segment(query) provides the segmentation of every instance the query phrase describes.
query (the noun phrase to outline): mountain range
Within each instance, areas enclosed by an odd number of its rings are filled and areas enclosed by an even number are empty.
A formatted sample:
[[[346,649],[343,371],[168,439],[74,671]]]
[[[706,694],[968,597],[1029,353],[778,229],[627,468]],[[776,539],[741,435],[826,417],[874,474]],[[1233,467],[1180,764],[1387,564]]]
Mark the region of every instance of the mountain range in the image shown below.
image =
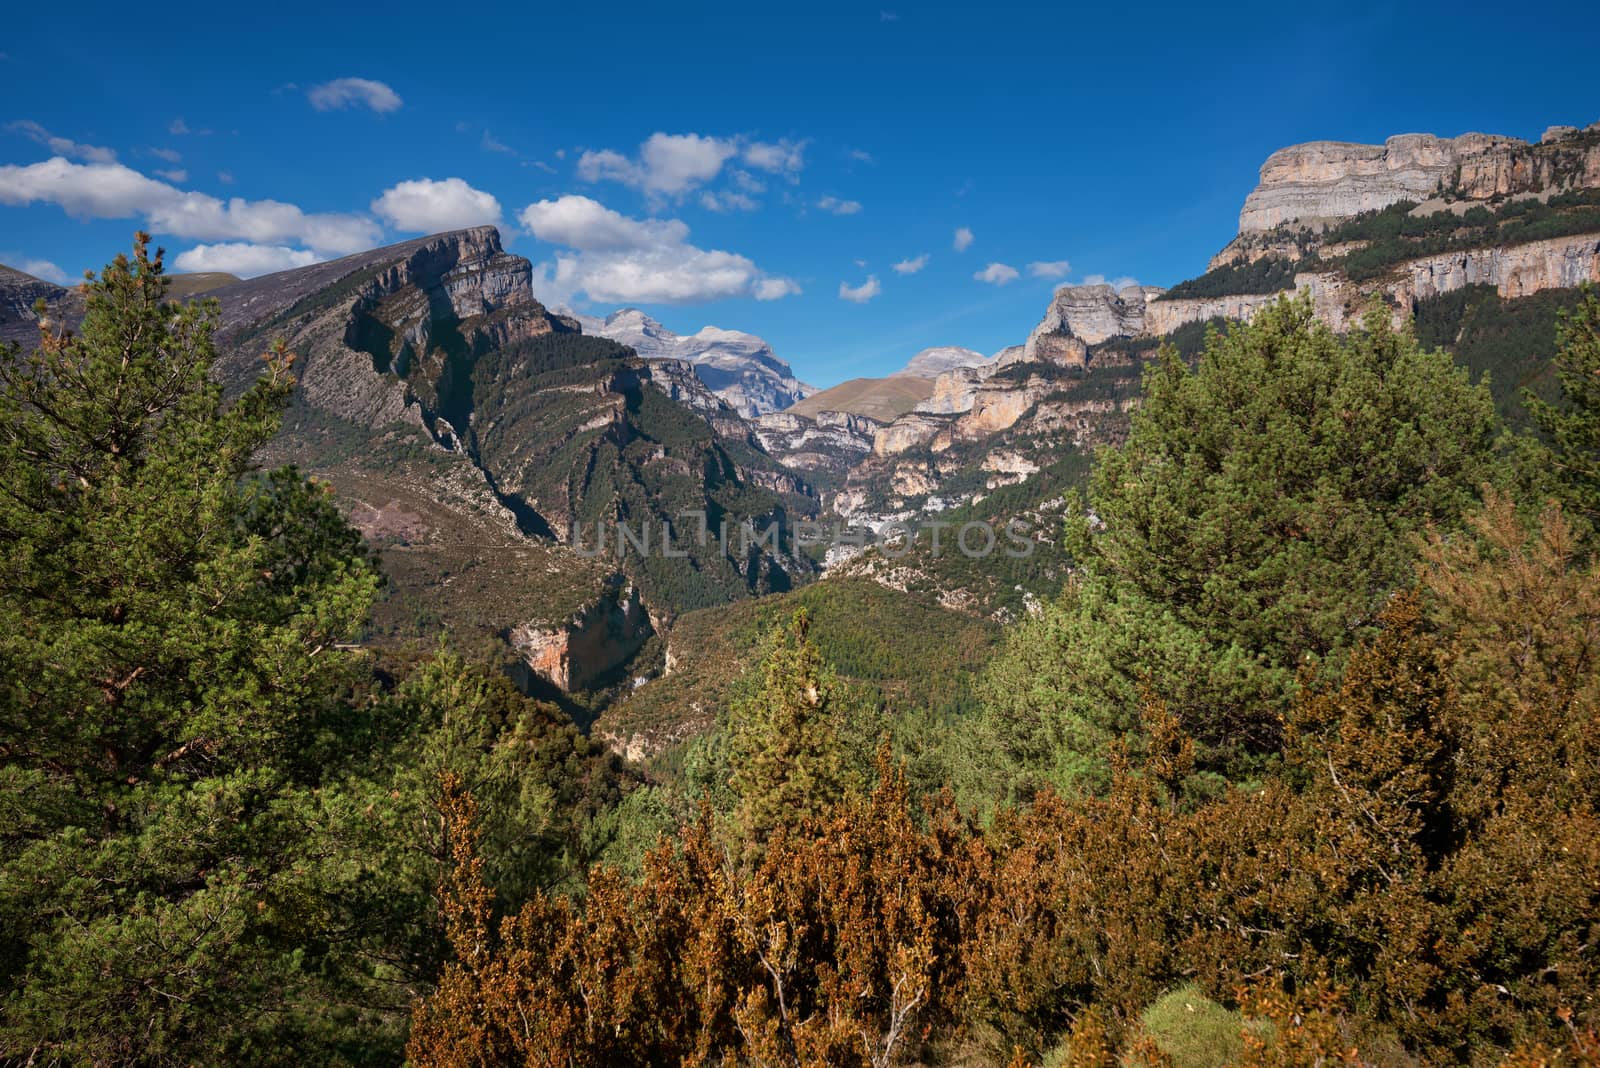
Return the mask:
[[[601,319],[577,316],[585,334],[609,338],[633,349],[639,356],[649,359],[674,359],[688,362],[704,383],[743,416],[751,417],[790,407],[818,390],[796,379],[789,364],[778,357],[764,339],[749,333],[706,326],[691,335],[677,335],[638,309],[623,308]]]
[[[1519,389],[1549,393],[1554,320],[1582,283],[1600,281],[1600,126],[1552,128],[1537,144],[1479,134],[1450,139],[1404,134],[1376,147],[1321,141],[1274,152],[1243,205],[1238,235],[1195,277],[1172,287],[1060,286],[1031,330],[1019,323],[1016,343],[990,356],[954,346],[923,350],[895,374],[814,391],[757,335],[712,326],[681,336],[634,308],[596,319],[555,314],[536,298],[529,261],[506,252],[490,226],[445,233],[242,282],[230,276],[177,276],[175,295],[220,301],[220,375],[233,391],[256,375],[260,350],[280,336],[300,355],[295,400],[263,463],[292,461],[326,482],[381,555],[392,580],[372,640],[423,636],[442,626],[492,633],[515,651],[526,686],[559,692],[606,691],[618,696],[595,727],[632,752],[656,745],[630,721],[631,680],[698,669],[689,633],[673,638],[678,618],[816,581],[870,580],[890,596],[917,596],[967,616],[1011,619],[1060,586],[1066,563],[1055,543],[1060,507],[1086,474],[1093,448],[1122,439],[1145,366],[1163,343],[1193,358],[1210,327],[1222,327],[1297,292],[1335,329],[1348,329],[1374,301],[1492,381],[1505,415],[1520,418]],[[965,566],[959,558],[808,552],[788,537],[731,551],[688,538],[684,513],[704,513],[711,528],[818,518],[872,528],[920,517],[1027,521],[1041,550],[1024,565]],[[83,312],[77,292],[0,267],[0,340],[34,341],[38,300],[52,328],[70,327]],[[617,522],[670,530],[683,556],[588,554],[583,539]]]

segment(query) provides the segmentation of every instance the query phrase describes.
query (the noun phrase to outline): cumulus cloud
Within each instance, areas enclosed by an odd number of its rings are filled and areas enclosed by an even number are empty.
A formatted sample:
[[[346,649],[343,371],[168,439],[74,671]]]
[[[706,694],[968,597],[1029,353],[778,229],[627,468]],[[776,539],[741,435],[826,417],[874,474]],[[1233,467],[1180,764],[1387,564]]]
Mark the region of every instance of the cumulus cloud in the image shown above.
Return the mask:
[[[860,304],[870,301],[881,293],[881,286],[876,275],[869,275],[868,279],[859,286],[852,287],[842,280],[839,287],[839,297],[844,300]]]
[[[170,164],[176,164],[182,161],[182,157],[180,153],[168,148],[152,147],[146,150],[149,154]]]
[[[631,158],[612,150],[585,151],[578,161],[578,175],[586,181],[614,180],[654,195],[679,196],[715,178],[727,161],[739,152],[735,141],[691,133],[676,135],[657,132],[641,144],[637,158]]]
[[[1010,266],[1000,262],[993,262],[973,275],[974,279],[998,286],[1003,286],[1019,278],[1019,272]]]
[[[1042,278],[1061,278],[1066,276],[1070,270],[1070,261],[1062,260],[1060,261],[1035,261],[1028,264],[1027,269],[1031,276]]]
[[[517,218],[536,238],[574,250],[557,254],[553,263],[541,264],[536,285],[542,299],[555,303],[569,302],[578,292],[600,302],[691,303],[742,296],[768,301],[801,292],[791,279],[768,275],[745,256],[719,250],[703,250],[687,242],[689,227],[678,219],[633,219],[584,196],[567,195],[526,206]]]
[[[800,286],[791,279],[779,277],[766,277],[758,281],[754,287],[753,294],[757,300],[764,301],[776,300],[789,295],[799,295],[802,291]]]
[[[533,235],[543,241],[592,252],[629,250],[684,243],[690,230],[679,220],[637,220],[621,214],[588,197],[568,194],[554,200],[543,200],[526,207],[517,218]]]
[[[187,169],[179,168],[171,169],[157,169],[154,173],[172,182],[177,183],[187,182],[188,176]]]
[[[615,181],[640,190],[655,198],[678,198],[715,180],[729,162],[736,159],[746,167],[794,180],[804,166],[805,141],[784,138],[772,143],[737,137],[724,138],[694,133],[670,134],[658,131],[640,145],[634,157],[611,149],[583,151],[577,167],[579,177],[588,182]],[[744,193],[764,192],[764,185],[745,170],[733,171],[734,182]]]
[[[209,136],[214,132],[208,128],[191,128],[181,116],[170,121],[168,128],[169,133],[175,136],[191,135],[200,136]]]
[[[869,152],[858,148],[848,149],[846,154],[849,159],[853,161],[867,164],[871,164],[875,162],[874,156]]]
[[[785,138],[773,143],[754,141],[744,144],[740,157],[745,164],[770,173],[791,176],[798,174],[804,167],[804,151],[807,141],[795,141]]]
[[[180,253],[174,260],[175,267],[182,272],[224,272],[248,278],[320,262],[325,258],[312,251],[281,246],[255,244],[246,242],[230,242],[207,245],[203,244]]]
[[[745,193],[754,194],[760,194],[766,191],[766,184],[745,170],[735,169],[731,173],[731,178],[734,184]]]
[[[403,181],[386,190],[371,203],[371,210],[395,229],[428,233],[462,229],[472,226],[499,224],[502,207],[493,195],[474,188],[460,178],[452,177],[443,180],[421,179]]]
[[[388,85],[380,81],[354,77],[344,77],[313,86],[307,90],[307,98],[315,109],[321,111],[346,109],[355,106],[365,106],[378,114],[397,111],[403,104],[401,97]]]
[[[898,273],[905,275],[915,274],[925,268],[930,259],[929,254],[925,253],[916,257],[907,259],[893,264],[892,268]]]
[[[953,247],[957,252],[964,251],[974,242],[974,235],[972,230],[966,227],[960,227],[955,231],[953,241]]]
[[[754,211],[760,206],[758,202],[745,193],[734,191],[708,191],[703,191],[699,199],[702,206],[711,211],[722,213],[734,211]]]
[[[222,199],[159,181],[118,163],[76,164],[58,156],[43,162],[24,166],[0,164],[0,204],[23,206],[37,202],[53,203],[76,218],[114,218],[143,217],[152,231],[204,241],[241,241],[260,244],[293,242],[323,253],[346,254],[375,246],[383,235],[378,223],[361,215],[331,213],[309,214],[292,204],[270,200]]]
[[[827,194],[818,200],[818,207],[825,211],[838,215],[851,215],[859,213],[862,209],[862,205],[858,202],[853,200],[843,200]]]
[[[109,148],[80,143],[53,134],[37,122],[30,120],[18,120],[7,124],[6,130],[19,134],[45,146],[56,155],[93,163],[110,163],[116,161],[117,153]]]

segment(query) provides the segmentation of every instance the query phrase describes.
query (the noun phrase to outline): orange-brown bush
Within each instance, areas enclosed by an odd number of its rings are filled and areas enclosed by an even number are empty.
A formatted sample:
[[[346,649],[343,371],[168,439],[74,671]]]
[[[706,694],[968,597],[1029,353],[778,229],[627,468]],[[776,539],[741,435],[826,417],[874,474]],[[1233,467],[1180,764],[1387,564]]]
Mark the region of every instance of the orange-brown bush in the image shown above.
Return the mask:
[[[420,1065],[720,1063],[884,1065],[932,1056],[967,1037],[969,1054],[1017,1064],[1071,1033],[1069,1063],[1160,1063],[1163,1055],[1136,1027],[1139,1010],[1168,988],[1190,981],[1246,1012],[1246,1064],[1367,1063],[1356,1050],[1365,1042],[1418,1063],[1492,1062],[1510,1054],[1513,1064],[1594,1063],[1600,1001],[1600,585],[1575,558],[1570,531],[1554,509],[1530,532],[1507,502],[1492,497],[1471,538],[1429,545],[1420,590],[1393,598],[1378,634],[1353,654],[1341,683],[1295,702],[1282,768],[1263,784],[1187,810],[1178,795],[1192,751],[1170,715],[1154,701],[1146,711],[1147,754],[1143,767],[1120,766],[1107,796],[1069,801],[1048,793],[980,828],[944,798],[918,812],[899,772],[882,756],[878,789],[774,833],[758,865],[741,869],[714,837],[709,813],[651,855],[640,884],[597,870],[583,907],[541,897],[496,924],[473,856],[471,799],[454,794],[449,815],[457,862],[446,896],[456,960],[415,1018],[410,1054]]]

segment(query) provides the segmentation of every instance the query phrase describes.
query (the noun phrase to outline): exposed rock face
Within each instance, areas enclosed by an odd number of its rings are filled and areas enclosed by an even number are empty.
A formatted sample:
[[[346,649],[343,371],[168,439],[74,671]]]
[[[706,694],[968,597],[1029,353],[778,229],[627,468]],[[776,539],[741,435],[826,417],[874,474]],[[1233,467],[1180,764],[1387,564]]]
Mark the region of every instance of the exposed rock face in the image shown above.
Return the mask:
[[[1057,289],[1044,317],[1031,333],[1020,357],[1024,360],[1043,360],[1066,366],[1083,367],[1086,356],[1086,347],[1115,337],[1140,335],[1144,330],[1147,304],[1165,290],[1155,287],[1128,286],[1119,291],[1107,284],[1083,286],[1063,286]]]
[[[931,441],[946,425],[946,421],[928,415],[912,413],[877,431],[874,436],[872,451],[877,457],[895,455]]]
[[[530,672],[565,692],[586,688],[628,661],[652,633],[649,617],[634,587],[625,584],[608,589],[599,599],[561,623],[552,626],[524,624],[511,628],[510,641]]]
[[[935,380],[933,394],[929,399],[917,405],[915,411],[919,413],[938,414],[950,414],[966,412],[972,408],[974,395],[978,387],[998,365],[990,363],[980,367],[959,367],[940,374]]]
[[[763,448],[786,465],[802,471],[843,473],[871,452],[875,435],[882,424],[865,416],[844,412],[820,411],[814,417],[786,412],[769,413],[757,418],[755,432]]]
[[[1240,232],[1268,230],[1289,222],[1309,226],[1379,209],[1402,200],[1422,201],[1448,190],[1454,199],[1481,200],[1518,193],[1600,185],[1600,137],[1568,127],[1555,127],[1535,146],[1516,138],[1477,134],[1445,139],[1424,133],[1391,136],[1382,146],[1326,141],[1293,145],[1273,153],[1261,167],[1260,183],[1247,198],[1240,217]]]
[[[687,361],[709,388],[729,403],[740,414],[750,419],[764,413],[783,409],[817,391],[796,379],[788,363],[777,357],[766,340],[751,334],[708,326],[689,336],[677,335],[638,309],[624,308],[603,319],[580,318],[585,333],[607,337],[629,347],[646,359],[673,359]]]
[[[989,363],[989,358],[973,350],[952,346],[939,346],[925,349],[919,352],[896,374],[927,378],[935,378],[944,372],[957,368],[976,367]]]
[[[1396,325],[1408,318],[1417,301],[1478,284],[1494,285],[1501,296],[1510,299],[1532,295],[1545,289],[1574,287],[1587,282],[1600,282],[1600,235],[1591,234],[1506,246],[1467,250],[1420,258],[1397,265],[1386,281],[1358,286],[1335,272],[1302,273],[1295,277],[1295,290],[1309,292],[1317,315],[1335,330],[1345,330],[1358,318],[1373,294],[1379,294],[1394,307]],[[1283,293],[1233,295],[1218,298],[1163,300],[1150,303],[1144,333],[1160,337],[1187,323],[1220,317],[1232,320],[1249,320],[1260,308],[1274,303]]]
[[[60,319],[65,325],[74,325],[82,314],[82,301],[75,291],[56,285],[14,269],[0,265],[0,342],[15,342],[27,349],[37,344],[39,336],[34,306],[41,299],[45,300],[48,319]]]

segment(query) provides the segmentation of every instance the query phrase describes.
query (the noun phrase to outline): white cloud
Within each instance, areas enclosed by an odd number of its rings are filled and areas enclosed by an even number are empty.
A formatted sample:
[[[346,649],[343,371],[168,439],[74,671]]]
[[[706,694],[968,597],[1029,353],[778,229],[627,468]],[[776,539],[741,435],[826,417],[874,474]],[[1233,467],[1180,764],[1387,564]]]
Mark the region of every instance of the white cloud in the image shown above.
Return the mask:
[[[760,207],[759,202],[744,193],[732,191],[715,192],[710,190],[701,192],[700,204],[708,210],[723,213],[734,211],[752,211]]]
[[[172,182],[177,183],[187,182],[188,176],[187,169],[179,168],[171,169],[157,169],[154,173]]]
[[[869,164],[875,163],[875,159],[871,153],[862,149],[851,149],[846,152],[848,158],[854,161]]]
[[[73,159],[79,159],[92,163],[110,163],[116,161],[117,153],[109,148],[85,144],[52,134],[40,124],[31,120],[18,120],[7,124],[6,129],[11,132],[20,134],[46,147],[54,154]]]
[[[214,132],[208,128],[191,128],[181,116],[170,121],[168,128],[169,133],[176,136],[188,135],[203,136],[209,136]]]
[[[998,286],[1003,286],[1019,278],[1019,271],[1003,263],[993,262],[982,270],[977,272],[973,275],[974,279]]]
[[[235,180],[234,176],[231,171],[225,170],[219,170],[216,176],[218,181],[223,184],[228,185],[234,184]]]
[[[9,253],[0,253],[0,262],[40,279],[62,286],[73,284],[75,280],[68,275],[65,271],[52,261],[23,257]]]
[[[642,144],[636,160],[612,150],[585,151],[579,159],[578,174],[584,181],[614,180],[654,195],[679,196],[715,178],[726,161],[738,153],[738,146],[734,141],[691,133],[678,135],[656,132]]]
[[[146,150],[149,154],[170,164],[176,164],[182,161],[182,154],[169,148],[152,147]]]
[[[755,298],[760,301],[767,301],[779,299],[785,296],[797,295],[802,292],[800,286],[791,279],[779,277],[766,277],[757,282],[753,291]]]
[[[853,200],[842,200],[828,194],[819,199],[817,203],[818,207],[825,211],[838,215],[851,215],[859,213],[862,209],[862,205],[858,202]]]
[[[181,272],[224,272],[248,278],[320,262],[325,258],[312,251],[281,246],[264,245],[241,242],[232,242],[207,245],[203,244],[182,252],[175,258],[174,265]]]
[[[960,227],[955,231],[953,241],[953,247],[957,252],[964,251],[974,242],[974,235],[972,230],[966,227]]]
[[[364,106],[379,114],[398,110],[403,104],[401,97],[389,86],[381,81],[352,77],[344,77],[313,86],[307,90],[307,97],[316,111],[341,110],[354,106]]]
[[[873,299],[881,293],[881,286],[876,275],[869,275],[868,279],[859,286],[852,287],[842,280],[839,287],[839,297],[844,300],[856,303],[865,303]]]
[[[309,214],[292,204],[270,200],[222,199],[202,193],[182,190],[117,163],[76,164],[59,157],[27,166],[0,165],[0,204],[21,206],[37,202],[54,203],[76,218],[124,218],[141,215],[152,231],[205,241],[241,241],[266,244],[294,242],[323,253],[344,254],[372,247],[382,239],[381,226],[365,216],[329,213]]]
[[[1042,278],[1061,278],[1066,276],[1070,270],[1070,261],[1062,260],[1060,261],[1040,261],[1030,262],[1026,267],[1031,276]]]
[[[769,173],[795,176],[804,166],[804,152],[807,142],[784,138],[774,143],[754,141],[744,145],[740,158],[748,165]]]
[[[732,182],[747,194],[760,194],[766,191],[766,184],[745,170],[734,169],[731,173]]]
[[[909,258],[891,265],[897,273],[905,275],[915,274],[925,268],[930,258],[929,254],[925,253],[913,258]]]
[[[636,220],[613,210],[588,197],[568,194],[554,201],[543,200],[526,207],[518,218],[530,233],[541,240],[584,251],[617,251],[684,243],[689,231],[687,225],[677,220]]]
[[[542,300],[556,304],[569,303],[578,292],[599,302],[690,303],[743,296],[769,301],[800,292],[800,287],[790,279],[767,275],[745,256],[719,250],[704,250],[688,243],[689,227],[678,219],[632,219],[585,196],[567,195],[555,200],[544,200],[527,206],[517,218],[536,238],[575,250],[557,254],[553,263],[541,264],[535,286]]]
[[[501,206],[493,195],[472,187],[460,178],[453,177],[442,180],[422,179],[403,181],[388,189],[371,203],[371,210],[397,230],[430,233],[462,229],[473,226],[499,224],[501,217]]]

